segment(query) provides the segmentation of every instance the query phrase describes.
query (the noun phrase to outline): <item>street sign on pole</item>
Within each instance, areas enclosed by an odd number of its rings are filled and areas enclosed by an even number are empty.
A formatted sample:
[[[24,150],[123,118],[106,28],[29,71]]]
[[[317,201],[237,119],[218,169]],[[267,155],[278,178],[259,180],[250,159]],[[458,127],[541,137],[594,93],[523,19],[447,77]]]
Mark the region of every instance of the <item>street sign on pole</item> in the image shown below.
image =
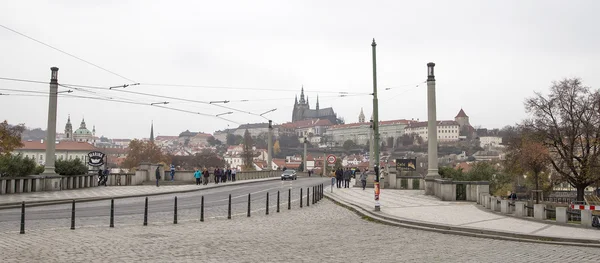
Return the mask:
[[[337,159],[335,155],[331,154],[327,156],[327,163],[331,164],[335,164],[335,163]]]

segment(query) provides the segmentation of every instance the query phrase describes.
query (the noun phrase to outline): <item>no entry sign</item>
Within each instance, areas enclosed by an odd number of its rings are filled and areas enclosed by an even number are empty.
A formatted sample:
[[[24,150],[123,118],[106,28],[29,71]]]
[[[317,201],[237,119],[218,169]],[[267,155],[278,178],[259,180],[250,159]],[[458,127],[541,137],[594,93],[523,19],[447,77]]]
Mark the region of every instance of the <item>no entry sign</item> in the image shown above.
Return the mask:
[[[331,154],[327,156],[327,163],[331,164],[335,164],[336,160],[336,159],[335,155]]]

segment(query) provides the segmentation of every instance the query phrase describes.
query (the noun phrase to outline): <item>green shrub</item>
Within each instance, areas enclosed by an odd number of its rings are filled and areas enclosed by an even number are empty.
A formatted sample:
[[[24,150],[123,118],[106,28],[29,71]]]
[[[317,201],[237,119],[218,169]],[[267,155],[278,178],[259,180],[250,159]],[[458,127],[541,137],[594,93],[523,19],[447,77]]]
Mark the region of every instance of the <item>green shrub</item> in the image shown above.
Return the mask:
[[[37,166],[36,167],[34,173],[36,175],[42,174],[44,171],[45,170],[44,166],[40,165],[39,165]]]
[[[76,159],[70,160],[57,160],[55,163],[55,172],[61,175],[82,175],[87,174],[88,170],[87,166],[79,159],[77,157]]]
[[[21,177],[35,174],[36,168],[36,164],[34,160],[27,157],[23,157],[20,153],[16,155],[9,154],[5,155],[0,155],[0,177]]]
[[[420,187],[420,179],[413,179],[412,181],[412,185],[413,189],[419,189]]]

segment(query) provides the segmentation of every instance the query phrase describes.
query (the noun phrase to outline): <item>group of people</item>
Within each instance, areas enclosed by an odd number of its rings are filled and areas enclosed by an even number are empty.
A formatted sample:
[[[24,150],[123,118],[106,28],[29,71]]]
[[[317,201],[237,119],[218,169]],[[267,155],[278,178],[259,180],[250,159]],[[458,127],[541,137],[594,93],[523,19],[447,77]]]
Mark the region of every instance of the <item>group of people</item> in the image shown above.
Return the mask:
[[[237,169],[235,168],[228,168],[224,170],[222,168],[216,167],[213,172],[214,176],[214,181],[217,185],[219,182],[224,183],[228,181],[236,181],[236,177]],[[194,176],[196,179],[196,184],[199,185],[202,180],[203,185],[207,185],[209,181],[210,173],[207,167],[202,170],[195,168]]]
[[[357,179],[361,181],[362,187],[364,191],[366,187],[366,183],[368,175],[368,168],[364,168],[366,169],[361,173],[360,169],[356,168],[355,170],[351,170],[350,168],[339,168],[333,173],[335,173],[335,177],[336,183],[337,188],[349,188],[350,186],[350,182],[352,177],[356,177],[356,175],[361,175]]]
[[[220,183],[224,183],[228,181],[236,181],[237,168],[231,168],[223,169],[221,168],[217,167],[213,170],[214,178],[214,183],[216,184]],[[205,167],[201,169],[197,167],[194,170],[194,177],[196,180],[196,186],[201,184],[206,185],[209,183],[210,174],[209,169]],[[161,178],[161,173],[160,166],[158,166],[155,171],[156,182],[156,186],[159,187],[159,182]],[[174,181],[175,170],[173,165],[171,165],[170,170],[171,181]]]

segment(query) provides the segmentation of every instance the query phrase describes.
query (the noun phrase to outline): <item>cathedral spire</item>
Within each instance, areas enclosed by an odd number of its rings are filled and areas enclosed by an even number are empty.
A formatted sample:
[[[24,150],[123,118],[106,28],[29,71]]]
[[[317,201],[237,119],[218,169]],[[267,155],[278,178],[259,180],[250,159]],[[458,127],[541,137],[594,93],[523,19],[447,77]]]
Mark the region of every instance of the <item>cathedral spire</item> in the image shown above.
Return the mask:
[[[295,99],[295,105],[298,104],[298,98],[296,94]]]
[[[309,99],[307,95],[306,98],[307,109],[308,107],[310,109]]]
[[[317,93],[316,109],[317,110],[319,110],[319,97]]]
[[[153,120],[151,124],[150,138],[150,142],[154,143],[152,142],[154,142],[154,137],[153,124]]]
[[[302,104],[305,104],[306,102],[304,97],[304,93],[303,84],[301,90],[300,101],[298,101]]]
[[[364,123],[365,121],[365,117],[362,106],[361,109],[358,119],[359,119],[359,123]]]

